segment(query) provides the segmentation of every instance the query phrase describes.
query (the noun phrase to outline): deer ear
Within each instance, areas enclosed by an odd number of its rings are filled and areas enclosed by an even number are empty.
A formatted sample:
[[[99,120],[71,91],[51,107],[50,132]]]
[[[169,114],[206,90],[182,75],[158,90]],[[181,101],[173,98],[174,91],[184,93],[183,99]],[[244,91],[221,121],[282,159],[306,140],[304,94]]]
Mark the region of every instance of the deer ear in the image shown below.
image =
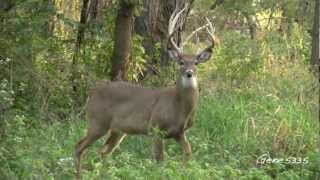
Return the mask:
[[[207,48],[201,52],[197,55],[197,61],[198,63],[202,63],[208,60],[208,58],[209,60],[212,54],[212,48]]]
[[[172,59],[176,59],[175,60],[179,59],[179,52],[175,50],[168,50],[169,57]]]

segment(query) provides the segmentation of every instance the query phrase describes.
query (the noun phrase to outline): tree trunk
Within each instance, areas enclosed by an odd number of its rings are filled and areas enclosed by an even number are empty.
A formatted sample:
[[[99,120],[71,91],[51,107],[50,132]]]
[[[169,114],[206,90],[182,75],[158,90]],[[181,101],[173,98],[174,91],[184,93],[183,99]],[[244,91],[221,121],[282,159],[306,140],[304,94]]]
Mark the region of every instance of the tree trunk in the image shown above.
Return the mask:
[[[132,33],[132,29],[134,17],[134,10],[135,4],[131,2],[127,3],[121,0],[120,4],[120,8],[118,11],[116,19],[115,32],[114,47],[112,56],[111,61],[112,65],[111,70],[111,80],[117,80],[121,79],[123,80],[127,80],[127,66],[129,59],[131,47]]]
[[[83,0],[83,3],[80,16],[80,23],[78,27],[77,38],[76,38],[74,54],[73,55],[71,67],[71,80],[73,93],[76,95],[77,93],[77,85],[76,80],[78,77],[78,67],[77,69],[78,59],[82,42],[84,38],[85,26],[87,21],[88,13],[88,6],[89,0]]]
[[[246,19],[249,31],[250,37],[252,40],[255,39],[256,33],[257,24],[256,23],[253,15],[249,14],[245,12],[243,14]]]
[[[5,12],[10,11],[15,5],[16,4],[9,0],[1,0],[0,3],[0,13],[1,11]],[[0,22],[4,22],[5,18],[4,20],[2,16],[0,16]]]
[[[181,10],[187,2],[189,5],[182,17],[183,20],[177,34],[176,38],[178,45],[181,40],[181,32],[183,29],[185,24],[185,20],[190,10],[190,6],[191,6],[194,0],[179,0],[173,1],[151,0],[144,0],[144,10],[141,14],[141,16],[137,17],[135,23],[135,32],[143,37],[144,37],[143,44],[147,54],[150,58],[147,62],[152,66],[159,60],[154,56],[155,52],[155,47],[154,49],[156,43],[160,43],[161,47],[160,48],[160,65],[167,65],[168,63],[167,45],[168,33],[168,24],[170,17],[174,10],[177,5]],[[146,73],[152,72],[151,67]]]
[[[15,4],[13,2],[9,0],[2,0],[0,3],[0,10],[3,11],[8,11],[12,8],[13,8]]]
[[[52,35],[54,31],[54,24],[55,26],[54,18],[55,18],[53,14],[50,14],[47,24],[47,27],[48,35]],[[55,1],[53,0],[48,0],[48,9],[51,10],[55,7],[54,6]]]
[[[99,0],[91,0],[90,3],[88,14],[89,21],[92,20],[96,20],[98,16],[99,18],[101,15],[101,10],[100,5],[101,7],[101,1]]]
[[[314,75],[318,76],[318,86],[320,82],[320,33],[319,35],[320,27],[320,2],[319,2],[320,0],[315,0],[315,4],[314,19],[313,25],[312,42],[311,62],[311,70],[316,74]],[[318,111],[319,125],[320,123],[320,109],[318,106]],[[318,147],[320,148],[320,140],[318,143]],[[320,102],[320,97],[318,98],[319,102]],[[319,137],[320,135],[320,128],[319,130]]]
[[[320,46],[319,47],[320,39],[319,31],[320,27],[319,19],[320,13],[319,14],[320,9],[319,4],[319,0],[315,0],[316,2],[315,4],[314,19],[312,38],[312,45],[311,62],[311,67],[313,71],[319,75],[320,55],[319,53],[320,49],[319,50]],[[320,81],[320,78],[319,79]]]
[[[293,20],[289,13],[289,10],[285,3],[280,3],[281,16],[282,16],[280,23],[279,29],[278,30],[279,32],[287,35],[289,39],[291,37],[293,25]]]
[[[75,54],[73,59],[73,63],[74,61],[76,64],[76,59],[78,54],[80,50],[81,45],[84,38],[85,26],[87,21],[88,15],[88,8],[89,0],[83,0],[83,5],[81,11],[80,19],[80,23],[78,27],[77,40],[76,38],[75,49]]]

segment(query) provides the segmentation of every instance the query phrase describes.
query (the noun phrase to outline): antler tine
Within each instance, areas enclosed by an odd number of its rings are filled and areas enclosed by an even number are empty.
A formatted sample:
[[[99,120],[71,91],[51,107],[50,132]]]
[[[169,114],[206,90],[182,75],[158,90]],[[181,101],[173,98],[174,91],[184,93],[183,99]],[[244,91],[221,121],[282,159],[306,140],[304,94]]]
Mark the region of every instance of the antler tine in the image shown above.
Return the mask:
[[[184,42],[183,41],[182,47],[187,44],[187,43],[195,34],[203,29],[208,27],[210,25],[208,23],[206,24],[205,25],[200,27],[196,29],[188,35]]]
[[[177,5],[171,16],[170,17],[169,21],[168,30],[169,35],[170,35],[174,32],[175,24],[173,24],[173,20],[174,20],[176,16],[179,12],[177,12],[178,10],[178,8]]]
[[[181,9],[178,13],[177,10],[178,12],[178,8],[176,5],[176,8],[171,16],[169,20],[168,30],[169,36],[169,40],[171,44],[172,44],[176,51],[179,51],[177,52],[181,53],[181,50],[174,41],[172,37],[173,37],[174,33],[178,28],[177,29],[176,24],[180,16],[186,8],[185,6],[182,10]]]
[[[215,30],[214,26],[213,26],[211,21],[207,18],[206,19],[207,23],[204,25],[200,27],[199,27],[189,34],[185,40],[182,44],[182,48],[185,44],[187,44],[188,41],[198,32],[204,29],[206,29],[207,32],[212,40],[213,42],[214,40],[214,34]]]
[[[215,28],[212,23],[207,17],[206,19],[208,26],[207,25],[206,30],[208,34],[211,39],[211,44],[210,46],[211,48],[214,47],[215,43],[215,35],[214,37]]]

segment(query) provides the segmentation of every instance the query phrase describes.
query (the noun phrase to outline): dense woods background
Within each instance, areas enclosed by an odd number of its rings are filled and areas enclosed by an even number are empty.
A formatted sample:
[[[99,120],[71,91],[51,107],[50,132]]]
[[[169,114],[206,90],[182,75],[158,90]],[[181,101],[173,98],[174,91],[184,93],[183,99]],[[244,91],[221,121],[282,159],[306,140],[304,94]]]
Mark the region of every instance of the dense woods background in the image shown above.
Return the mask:
[[[122,150],[103,160],[96,154],[103,141],[93,146],[84,159],[83,172],[84,179],[160,179],[239,179],[320,179],[319,131],[319,0],[175,0],[170,1],[152,0],[1,0],[0,5],[0,177],[7,179],[72,179],[74,174],[73,153],[74,143],[84,134],[86,123],[83,111],[85,102],[90,90],[98,80],[119,78],[148,86],[157,87],[173,85],[175,80],[175,69],[166,52],[168,35],[167,29],[169,18],[175,7],[188,7],[184,14],[175,38],[179,42],[197,28],[207,23],[204,17],[212,18],[216,28],[216,37],[219,43],[215,48],[213,58],[205,65],[199,66],[199,76],[201,95],[195,126],[189,134],[194,153],[188,168],[181,167],[175,152],[182,151],[173,143],[167,143],[168,161],[161,166],[153,163],[146,148],[150,143],[148,137],[130,137],[121,145]],[[206,45],[207,38],[204,31],[200,31],[191,40],[184,50],[193,54]],[[265,165],[256,165],[256,159],[264,154],[272,158],[296,158],[294,163],[272,163]],[[299,159],[308,159],[308,163],[299,163]]]

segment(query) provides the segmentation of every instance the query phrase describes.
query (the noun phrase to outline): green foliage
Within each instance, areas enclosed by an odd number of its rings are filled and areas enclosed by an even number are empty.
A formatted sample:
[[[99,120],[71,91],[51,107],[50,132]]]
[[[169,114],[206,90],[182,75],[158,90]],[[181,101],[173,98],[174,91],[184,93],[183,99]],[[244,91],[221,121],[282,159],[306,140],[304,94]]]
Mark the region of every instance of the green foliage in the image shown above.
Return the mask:
[[[265,33],[263,44],[265,56],[270,56],[268,57],[275,60],[286,61],[288,58],[292,61],[296,61],[300,60],[304,62],[304,63],[308,63],[310,55],[311,43],[310,45],[311,39],[310,34],[309,34],[299,27],[298,24],[294,23],[293,26],[291,36],[279,34],[279,32],[275,31],[269,31]]]
[[[152,57],[148,57],[156,61],[150,66],[149,64],[149,67],[151,70],[155,75],[156,76],[146,76],[143,81],[143,84],[149,86],[158,87],[172,85],[176,79],[176,69],[177,67],[175,62],[171,60],[168,61],[170,62],[166,65],[162,65],[164,64],[160,61],[161,51],[161,45],[160,43],[156,43],[153,48],[152,53]]]
[[[42,1],[26,1],[22,2],[11,2],[15,6],[7,13],[1,12],[0,19],[5,19],[5,21],[1,21],[0,42],[1,62],[6,62],[2,59],[9,59],[11,61],[0,66],[1,76],[1,80],[9,80],[9,91],[14,93],[14,107],[21,110],[25,110],[38,115],[40,111],[50,116],[47,110],[53,106],[58,107],[61,103],[65,104],[68,99],[66,95],[62,98],[57,98],[55,95],[61,96],[68,91],[64,81],[66,74],[60,74],[66,69],[62,65],[66,63],[61,61],[64,57],[63,55],[64,47],[69,47],[55,37],[48,34],[46,27],[47,22],[50,16],[53,15],[52,9],[48,8]],[[61,111],[56,108],[50,113],[59,114]],[[60,109],[70,108],[65,105]],[[40,113],[43,118],[44,114]]]
[[[138,82],[139,80],[139,76],[143,76],[143,73],[145,69],[146,62],[145,51],[142,45],[142,37],[141,37],[137,35],[133,37],[133,45],[131,53],[131,59],[129,63],[130,63],[128,69],[129,69],[128,74],[129,80],[132,81]]]
[[[2,79],[2,81],[0,83],[0,101],[2,106],[7,106],[2,108],[8,108],[13,105],[14,97],[14,93],[9,86],[9,83],[7,79]]]
[[[212,12],[207,11],[214,1],[201,0],[194,3],[194,11],[189,14],[187,30],[190,31],[206,22],[204,16],[215,16],[216,34],[220,41],[216,45],[212,59],[198,66],[200,90],[200,99],[194,127],[187,133],[192,145],[193,155],[187,167],[181,167],[181,149],[174,141],[168,141],[166,150],[167,160],[162,164],[156,164],[151,158],[151,149],[152,139],[148,137],[127,137],[119,149],[105,159],[101,159],[98,153],[105,139],[100,140],[89,149],[82,161],[83,179],[280,179],[316,179],[320,177],[319,169],[320,163],[319,155],[318,118],[319,85],[308,69],[311,41],[310,31],[312,22],[313,2],[294,0],[279,1],[275,0],[266,1],[248,0],[242,1],[226,0]],[[79,18],[79,1],[59,1],[53,6],[48,6],[47,1],[35,0],[4,2],[13,5],[10,10],[4,10],[0,4],[0,175],[1,179],[74,179],[74,145],[85,133],[87,125],[80,111],[88,95],[89,91],[99,79],[109,79],[115,21],[120,1],[111,1],[111,5],[103,10],[101,19],[89,20],[85,28],[85,34],[75,68],[79,76],[76,80],[78,91],[76,95],[81,104],[76,106],[72,96],[73,90],[70,81],[72,62]],[[130,80],[154,87],[173,85],[176,77],[176,64],[170,60],[168,64],[160,61],[162,47],[161,43],[155,43],[151,55],[147,56],[143,46],[145,37],[133,34],[133,38],[128,75]],[[264,154],[276,159],[293,157],[309,159],[307,164],[294,164],[274,163],[263,165],[256,165],[256,159]],[[56,25],[52,33],[48,31],[49,20],[53,20]],[[135,15],[139,16],[143,7],[138,0],[139,5],[135,10]],[[256,32],[252,38],[249,29],[253,23]],[[191,43],[190,51],[196,50],[196,44]],[[150,70],[156,75],[143,74]],[[139,82],[141,77],[145,77],[144,82]],[[155,133],[163,134],[156,128]],[[203,40],[203,33],[198,34]],[[248,17],[252,18],[251,25]],[[147,61],[152,58],[152,63]]]
[[[155,71],[156,75],[147,77],[143,80],[143,84],[147,86],[156,87],[160,87],[174,85],[176,78],[176,70],[177,64],[176,66],[175,62],[170,62],[168,66],[161,66],[160,64],[154,65],[152,70]]]
[[[261,70],[263,62],[261,55],[261,48],[256,40],[252,40],[248,37],[238,32],[231,31],[229,32],[225,32],[223,40],[223,44],[215,50],[215,65],[217,66],[217,70],[220,75],[227,77],[231,80],[242,80],[247,77],[252,73],[259,73]]]
[[[224,80],[215,81],[216,85],[213,90],[208,79],[202,78],[206,85],[202,92],[195,125],[187,135],[192,144],[193,156],[187,167],[181,167],[181,148],[173,141],[167,141],[166,146],[166,161],[160,165],[151,160],[151,152],[152,138],[142,136],[128,136],[121,145],[111,156],[101,159],[98,153],[105,140],[102,139],[89,148],[82,161],[82,179],[159,179],[163,178],[172,179],[314,179],[319,175],[318,168],[320,161],[316,141],[318,140],[317,133],[319,127],[314,120],[317,116],[314,106],[317,102],[317,89],[313,88],[315,80],[303,64],[291,66],[291,71],[284,72],[280,77],[275,69],[270,70],[258,80],[248,78],[237,88],[230,87]],[[56,122],[49,124],[37,124],[35,128],[30,128],[29,122],[34,121],[31,117],[20,114],[13,117],[6,117],[6,129],[5,138],[0,143],[0,176],[9,179],[33,178],[38,179],[74,179],[74,165],[73,154],[75,142],[85,134],[86,122],[76,117],[69,117],[66,122]],[[308,159],[309,163],[304,165],[298,164],[269,164],[262,166],[257,166],[256,161],[258,157],[268,152],[272,158],[302,157]]]

